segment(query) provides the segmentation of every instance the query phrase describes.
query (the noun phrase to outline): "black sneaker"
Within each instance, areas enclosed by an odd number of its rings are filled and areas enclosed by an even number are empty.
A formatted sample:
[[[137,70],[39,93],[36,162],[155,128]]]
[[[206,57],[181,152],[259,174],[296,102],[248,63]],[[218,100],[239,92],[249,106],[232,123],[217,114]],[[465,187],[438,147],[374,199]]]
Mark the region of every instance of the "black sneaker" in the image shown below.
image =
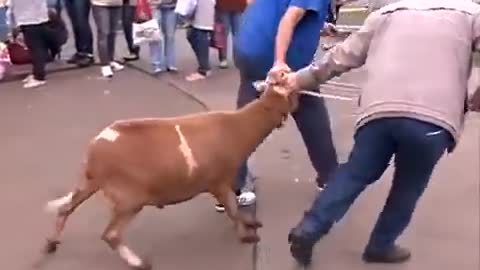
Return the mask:
[[[79,60],[81,56],[77,53],[76,53],[70,57],[67,61],[68,64],[77,64],[78,59]]]
[[[363,255],[363,260],[368,263],[403,263],[407,261],[411,258],[411,254],[409,250],[398,246],[394,246],[393,248],[384,251],[380,251],[366,250]]]
[[[327,186],[327,184],[323,183],[318,183],[317,181],[317,188],[319,192],[320,190],[320,192],[325,190]]]
[[[80,56],[76,63],[79,67],[86,67],[90,66],[94,64],[94,60],[93,56]]]
[[[135,61],[139,60],[139,54],[137,53],[129,53],[129,54],[123,57],[124,61],[126,62]]]
[[[297,262],[301,265],[306,267],[310,265],[312,261],[312,257],[314,242],[301,234],[299,229],[295,228],[288,234],[288,241],[290,244],[290,250],[291,254]]]
[[[323,179],[320,178],[320,176],[317,176],[315,180],[317,184],[317,188],[320,192],[326,189],[327,185],[328,184],[324,183]]]

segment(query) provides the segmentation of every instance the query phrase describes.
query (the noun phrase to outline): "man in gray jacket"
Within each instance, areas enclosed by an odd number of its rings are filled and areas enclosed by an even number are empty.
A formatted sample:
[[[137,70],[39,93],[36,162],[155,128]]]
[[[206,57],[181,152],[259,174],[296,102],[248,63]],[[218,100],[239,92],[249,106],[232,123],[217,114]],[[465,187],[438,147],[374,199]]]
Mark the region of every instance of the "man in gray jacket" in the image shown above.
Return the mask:
[[[312,65],[286,76],[286,83],[292,89],[317,89],[318,85],[351,69],[365,65],[368,72],[368,78],[364,86],[359,103],[360,112],[354,137],[355,143],[348,159],[329,180],[330,186],[318,196],[301,221],[289,234],[290,249],[294,258],[301,264],[310,264],[314,244],[327,234],[334,224],[342,218],[358,196],[366,187],[380,178],[389,164],[390,159],[394,156],[395,170],[393,182],[387,201],[374,228],[363,255],[365,262],[398,263],[407,261],[411,255],[407,249],[397,246],[395,242],[409,224],[418,201],[426,188],[434,168],[444,153],[453,151],[462,131],[466,112],[467,82],[470,73],[473,51],[480,51],[480,6],[469,0],[404,0],[384,7],[370,14],[361,29],[336,46],[322,59]],[[480,95],[478,90],[471,108],[479,109]]]

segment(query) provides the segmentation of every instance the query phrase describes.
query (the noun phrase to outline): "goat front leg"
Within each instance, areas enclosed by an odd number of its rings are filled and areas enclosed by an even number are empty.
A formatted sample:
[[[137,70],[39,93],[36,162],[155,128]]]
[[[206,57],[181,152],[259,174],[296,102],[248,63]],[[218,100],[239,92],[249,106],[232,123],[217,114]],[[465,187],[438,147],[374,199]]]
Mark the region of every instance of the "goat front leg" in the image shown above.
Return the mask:
[[[133,269],[138,270],[151,270],[151,264],[146,262],[134,253],[130,248],[126,246],[123,242],[122,236],[126,226],[131,222],[136,215],[140,212],[141,208],[131,209],[122,209],[114,208],[112,218],[110,222],[102,236],[102,238],[111,248],[117,252],[122,259],[126,261],[129,266]]]
[[[217,200],[224,205],[228,216],[232,219],[236,226],[236,228],[242,242],[249,243],[258,242],[260,239],[255,230],[263,225],[252,216],[247,218],[244,214],[243,216],[238,209],[238,206],[236,196],[232,189],[230,187],[226,187],[220,189],[213,193]]]

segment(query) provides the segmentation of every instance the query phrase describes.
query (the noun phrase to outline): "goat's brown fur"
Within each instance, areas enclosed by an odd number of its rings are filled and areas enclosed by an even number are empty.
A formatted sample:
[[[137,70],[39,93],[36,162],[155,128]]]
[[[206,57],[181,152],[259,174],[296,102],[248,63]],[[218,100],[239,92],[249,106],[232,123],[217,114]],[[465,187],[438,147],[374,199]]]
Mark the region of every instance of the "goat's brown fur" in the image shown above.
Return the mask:
[[[245,242],[255,242],[259,240],[255,229],[262,226],[253,216],[248,218],[239,214],[233,188],[235,176],[240,165],[273,130],[281,125],[292,108],[287,90],[275,90],[272,86],[257,100],[239,110],[231,112],[211,112],[171,118],[134,119],[115,122],[108,127],[119,135],[114,141],[99,137],[89,143],[84,171],[84,178],[80,185],[72,194],[71,201],[59,206],[55,233],[48,239],[47,252],[54,252],[68,217],[78,206],[101,189],[105,196],[113,205],[112,218],[102,237],[115,251],[122,247],[122,234],[126,226],[144,206],[155,206],[160,208],[189,200],[201,193],[209,192],[221,203],[225,205],[228,215],[235,222],[241,240]],[[190,173],[186,157],[180,150],[181,141],[176,126],[180,128],[192,152],[196,165]],[[147,264],[133,265],[129,262],[130,266],[140,269],[150,268]]]

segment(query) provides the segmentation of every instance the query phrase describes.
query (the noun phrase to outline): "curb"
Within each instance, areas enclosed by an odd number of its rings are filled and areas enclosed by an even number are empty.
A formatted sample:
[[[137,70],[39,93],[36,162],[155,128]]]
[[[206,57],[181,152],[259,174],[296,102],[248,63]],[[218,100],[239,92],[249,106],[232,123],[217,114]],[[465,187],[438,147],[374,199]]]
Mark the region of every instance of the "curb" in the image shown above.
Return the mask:
[[[17,72],[12,74],[8,74],[8,72],[2,80],[0,80],[0,84],[5,83],[17,81],[21,81],[22,80],[31,73],[31,72],[30,68],[28,71],[21,72]],[[57,67],[51,69],[47,69],[46,72],[48,74],[59,73],[73,70],[82,69],[82,68],[72,65],[66,65],[62,64]]]
[[[150,72],[132,63],[124,63],[124,65],[130,68],[140,72],[153,78],[157,80],[166,82],[167,84],[183,94],[184,95],[189,99],[199,104],[207,112],[212,110],[210,106],[200,98],[193,94],[192,93],[192,92],[176,83],[175,80],[171,79],[166,79],[168,80],[163,79],[151,74]]]

